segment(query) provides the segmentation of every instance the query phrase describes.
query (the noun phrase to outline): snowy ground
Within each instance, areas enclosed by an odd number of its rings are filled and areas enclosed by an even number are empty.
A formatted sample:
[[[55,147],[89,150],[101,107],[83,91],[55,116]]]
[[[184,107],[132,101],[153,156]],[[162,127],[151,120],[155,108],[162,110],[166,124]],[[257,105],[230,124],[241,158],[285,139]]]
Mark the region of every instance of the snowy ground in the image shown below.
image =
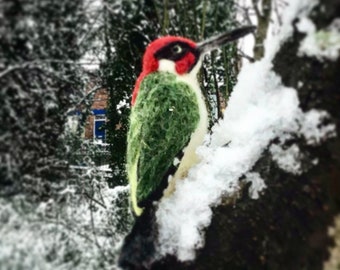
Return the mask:
[[[202,247],[204,243],[204,236],[203,229],[210,224],[212,216],[211,208],[221,202],[222,197],[234,195],[239,189],[239,180],[241,176],[246,176],[246,181],[252,182],[249,196],[255,199],[261,199],[260,192],[265,192],[266,184],[257,173],[252,172],[252,167],[273,139],[278,138],[279,143],[271,146],[270,150],[273,158],[281,168],[291,173],[298,174],[302,172],[299,163],[300,148],[296,145],[284,150],[280,147],[292,134],[304,138],[310,144],[318,144],[330,137],[335,136],[335,126],[331,124],[324,126],[320,125],[329,114],[324,111],[313,110],[303,113],[299,107],[299,102],[296,89],[285,87],[282,83],[280,77],[272,71],[272,60],[282,44],[291,36],[293,30],[291,24],[294,18],[299,18],[301,22],[308,22],[301,26],[300,31],[308,34],[301,44],[300,53],[336,60],[339,55],[334,55],[337,50],[338,43],[334,42],[334,32],[337,40],[339,34],[333,23],[329,29],[325,29],[329,36],[329,41],[326,46],[321,47],[312,24],[308,18],[308,14],[318,1],[305,0],[301,1],[290,0],[282,18],[283,24],[278,35],[270,38],[266,43],[266,55],[261,61],[251,64],[244,65],[238,77],[238,82],[232,94],[223,120],[213,127],[212,135],[207,137],[206,144],[198,150],[202,158],[202,162],[191,170],[188,177],[184,180],[179,182],[173,195],[160,202],[157,217],[160,229],[159,242],[159,249],[161,254],[173,254],[183,261],[195,259],[195,249]]]
[[[71,184],[61,191],[58,198],[37,204],[31,203],[23,196],[15,196],[11,200],[0,198],[0,270],[22,269],[43,270],[81,269],[85,270],[98,269],[116,269],[116,261],[119,249],[124,236],[130,228],[132,220],[130,215],[127,211],[128,205],[128,187],[118,187],[110,189],[104,177],[94,168],[89,168],[80,180],[85,183]],[[85,197],[85,193],[91,195]]]

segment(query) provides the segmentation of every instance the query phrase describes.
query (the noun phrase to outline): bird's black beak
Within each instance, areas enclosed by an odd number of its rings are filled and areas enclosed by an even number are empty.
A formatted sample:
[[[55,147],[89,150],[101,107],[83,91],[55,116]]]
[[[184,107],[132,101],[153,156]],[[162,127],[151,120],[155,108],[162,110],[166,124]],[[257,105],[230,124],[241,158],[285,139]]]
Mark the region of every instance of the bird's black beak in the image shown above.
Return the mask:
[[[245,26],[234,30],[230,32],[224,33],[220,35],[215,36],[211,38],[198,43],[197,44],[197,48],[201,55],[218,48],[226,44],[226,43],[234,41],[247,35],[247,34],[252,33],[256,30],[256,26]]]

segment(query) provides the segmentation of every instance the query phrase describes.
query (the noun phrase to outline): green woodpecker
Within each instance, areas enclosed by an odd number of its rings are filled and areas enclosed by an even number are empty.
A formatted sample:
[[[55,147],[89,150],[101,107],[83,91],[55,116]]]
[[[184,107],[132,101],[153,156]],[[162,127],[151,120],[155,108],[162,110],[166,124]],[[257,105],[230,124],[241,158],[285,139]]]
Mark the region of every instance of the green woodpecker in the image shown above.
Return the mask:
[[[142,71],[136,82],[132,98],[132,105],[127,144],[127,172],[130,188],[132,209],[136,216],[142,215],[143,209],[156,200],[171,193],[177,180],[186,177],[189,169],[199,161],[195,149],[202,144],[208,128],[208,114],[204,98],[197,79],[197,74],[201,66],[203,56],[208,52],[248,34],[256,29],[252,26],[246,26],[199,43],[183,37],[171,36],[162,37],[150,43],[143,57],[143,66]]]

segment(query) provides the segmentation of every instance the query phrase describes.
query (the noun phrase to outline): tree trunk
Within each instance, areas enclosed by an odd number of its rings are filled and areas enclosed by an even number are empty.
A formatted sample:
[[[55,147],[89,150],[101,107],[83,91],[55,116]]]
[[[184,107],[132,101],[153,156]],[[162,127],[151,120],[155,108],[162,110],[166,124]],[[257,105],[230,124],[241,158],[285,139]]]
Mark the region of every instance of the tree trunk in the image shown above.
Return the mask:
[[[253,6],[257,19],[258,22],[257,27],[257,32],[255,36],[254,57],[255,61],[261,59],[264,55],[264,41],[266,37],[271,17],[271,11],[272,1],[270,0],[262,0],[261,5],[261,12],[259,9],[258,4],[259,0],[252,0]]]
[[[305,173],[298,175],[294,175],[281,170],[272,159],[268,149],[252,169],[260,174],[265,181],[267,186],[265,193],[256,200],[251,199],[247,194],[247,188],[243,188],[243,193],[234,205],[226,204],[215,208],[212,222],[206,232],[206,242],[204,248],[198,251],[196,261],[189,263],[180,263],[173,257],[168,257],[154,264],[152,269],[224,269],[268,269],[272,270],[303,269],[322,269],[324,261],[330,256],[328,250],[334,242],[328,235],[328,228],[333,224],[334,218],[340,209],[340,138],[336,137],[316,146],[307,145],[302,139],[296,138],[292,141],[286,143],[287,148],[291,143],[297,143],[305,155]],[[339,74],[340,66],[339,58],[335,61],[326,60],[320,61],[313,57],[297,56],[300,43],[305,35],[298,32],[296,26],[298,21],[294,21],[294,34],[281,48],[274,60],[273,70],[282,77],[282,81],[285,86],[297,89],[302,111],[318,109],[327,111],[331,117],[330,121],[336,124],[336,132],[340,135],[340,78]],[[340,13],[340,0],[325,0],[311,11],[310,17],[318,29],[325,29]],[[308,165],[317,156],[318,164],[312,167]]]

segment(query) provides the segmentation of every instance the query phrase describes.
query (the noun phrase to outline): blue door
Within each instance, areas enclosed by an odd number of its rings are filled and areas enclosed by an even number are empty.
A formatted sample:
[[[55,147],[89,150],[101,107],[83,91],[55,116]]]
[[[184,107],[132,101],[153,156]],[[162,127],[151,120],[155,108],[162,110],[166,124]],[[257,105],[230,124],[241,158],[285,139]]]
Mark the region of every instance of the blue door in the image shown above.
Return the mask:
[[[105,123],[105,119],[96,119],[95,122],[94,133],[95,139],[100,140],[103,142],[105,141],[105,129],[104,127]]]

